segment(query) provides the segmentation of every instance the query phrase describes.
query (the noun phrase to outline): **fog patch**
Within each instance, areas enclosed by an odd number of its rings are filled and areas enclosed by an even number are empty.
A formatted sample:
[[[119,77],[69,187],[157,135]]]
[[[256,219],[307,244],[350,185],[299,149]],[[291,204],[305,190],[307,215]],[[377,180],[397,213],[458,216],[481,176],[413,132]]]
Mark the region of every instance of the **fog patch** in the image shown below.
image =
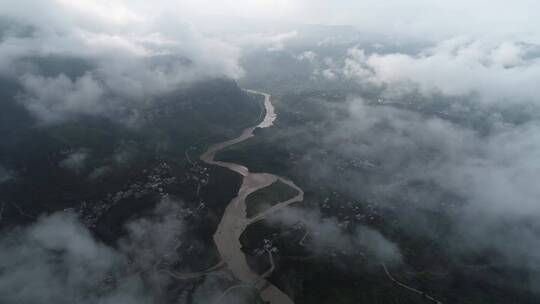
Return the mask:
[[[350,48],[341,74],[346,78],[355,79],[360,82],[389,86],[392,90],[396,86],[406,89],[410,92],[417,90],[424,95],[429,96],[440,94],[447,96],[461,96],[476,95],[478,100],[488,103],[512,103],[537,102],[538,91],[534,81],[540,74],[540,60],[534,55],[537,51],[537,46],[514,40],[490,41],[456,38],[449,40],[443,41],[429,48],[424,49],[414,55],[399,53],[373,53],[368,55],[362,48]]]
[[[103,116],[128,124],[136,124],[136,107],[146,106],[157,98],[183,85],[210,78],[223,77],[237,78],[243,76],[243,70],[238,63],[241,53],[238,46],[219,38],[202,33],[192,26],[179,22],[177,17],[168,15],[139,3],[128,6],[123,3],[108,4],[102,3],[72,5],[64,2],[44,3],[40,1],[31,1],[32,7],[47,7],[43,10],[54,11],[55,15],[45,14],[35,15],[27,11],[25,7],[11,3],[3,5],[7,20],[17,20],[16,26],[31,26],[33,34],[24,36],[6,32],[0,43],[0,75],[17,80],[22,88],[18,100],[43,124],[56,124],[75,118],[79,115]],[[80,61],[86,63],[80,65],[78,73],[68,73],[71,67],[55,68],[60,72],[51,75],[43,70],[42,65],[56,58],[69,58],[74,62]],[[119,20],[106,18],[111,11],[117,11]],[[280,39],[271,41],[279,44]]]
[[[88,175],[88,179],[93,180],[99,179],[106,176],[112,172],[113,170],[111,167],[107,166],[101,166],[92,170],[92,172]]]
[[[42,121],[49,123],[61,122],[67,117],[76,117],[74,115],[83,113],[93,115],[101,114],[105,112],[108,105],[99,106],[98,102],[104,97],[104,90],[102,85],[98,82],[89,74],[85,75],[73,81],[64,75],[53,78],[47,78],[39,76],[29,75],[25,75],[21,80],[22,84],[25,89],[24,95],[18,97],[20,101],[28,110]]]
[[[0,184],[7,182],[15,178],[15,174],[14,172],[9,170],[2,166],[0,166]]]
[[[147,271],[148,265],[154,265],[159,261],[175,261],[179,259],[179,255],[174,249],[178,242],[176,236],[184,231],[182,227],[183,223],[176,215],[181,205],[177,201],[165,200],[158,205],[150,217],[133,221],[127,225],[128,235],[121,240],[118,249],[110,247],[94,239],[88,229],[84,227],[75,214],[68,212],[60,212],[42,216],[32,225],[5,232],[0,237],[0,301],[8,303],[41,303],[45,302],[68,303],[158,303],[163,293],[159,286],[169,282],[169,276],[151,272],[146,277],[142,276],[143,270]]]
[[[80,174],[86,169],[87,165],[87,161],[89,157],[89,152],[86,150],[78,150],[68,154],[63,160],[59,162],[59,166],[64,169],[68,170],[76,174]]]
[[[358,226],[352,231],[346,232],[341,223],[334,218],[330,217],[325,217],[318,211],[306,209],[305,210],[291,209],[286,212],[277,213],[270,215],[268,220],[273,223],[278,223],[288,225],[292,225],[300,222],[306,227],[308,235],[311,241],[307,244],[309,249],[319,254],[324,255],[328,254],[328,251],[338,251],[353,256],[357,254],[363,255],[372,261],[383,263],[396,264],[401,263],[402,259],[400,251],[397,245],[393,242],[384,237],[381,233],[367,226]]]
[[[135,253],[133,262],[138,265],[153,266],[156,262],[170,264],[180,261],[177,249],[181,244],[181,237],[184,232],[184,224],[180,218],[182,210],[182,205],[172,199],[164,198],[161,203],[156,206],[151,216],[142,218],[131,222],[126,225],[126,229],[128,233],[128,237],[120,241],[119,245],[122,251],[128,253]]]
[[[113,154],[112,159],[115,165],[124,166],[129,166],[134,160],[136,156],[138,151],[137,149],[134,145],[127,143],[123,143],[116,149],[115,150]]]
[[[117,279],[121,268],[125,265],[125,259],[118,253],[104,245],[94,240],[86,228],[79,223],[75,215],[67,213],[59,213],[49,216],[40,217],[34,225],[5,234],[0,238],[0,268],[2,272],[0,279],[0,299],[7,303],[41,303],[45,302],[66,303],[94,303],[100,301],[110,303],[116,300],[127,300],[133,303],[147,303],[146,298],[142,292],[142,283],[137,279],[119,280],[116,288],[108,289],[105,284],[107,280]]]
[[[294,38],[298,35],[298,31],[289,31],[291,32],[275,33],[272,32],[268,33],[260,32],[237,35],[228,39],[233,43],[247,48],[266,48],[267,51],[272,52],[282,51],[285,50],[287,40],[290,40]]]
[[[349,118],[341,121],[322,140],[323,146],[333,151],[333,155],[326,157],[326,161],[310,168],[310,176],[318,177],[325,181],[343,159],[362,160],[374,165],[360,169],[349,167],[339,175],[348,177],[341,180],[338,186],[340,190],[374,200],[380,208],[398,208],[403,217],[397,217],[404,230],[420,232],[427,236],[432,234],[433,226],[426,214],[444,215],[450,222],[449,232],[442,237],[452,240],[447,244],[457,252],[465,248],[471,253],[480,253],[486,250],[494,250],[507,263],[530,269],[540,269],[540,236],[537,223],[539,219],[540,207],[537,202],[540,192],[535,181],[540,180],[540,123],[534,120],[518,125],[511,125],[495,119],[486,132],[482,132],[441,119],[387,106],[370,105],[358,98],[349,104]]]

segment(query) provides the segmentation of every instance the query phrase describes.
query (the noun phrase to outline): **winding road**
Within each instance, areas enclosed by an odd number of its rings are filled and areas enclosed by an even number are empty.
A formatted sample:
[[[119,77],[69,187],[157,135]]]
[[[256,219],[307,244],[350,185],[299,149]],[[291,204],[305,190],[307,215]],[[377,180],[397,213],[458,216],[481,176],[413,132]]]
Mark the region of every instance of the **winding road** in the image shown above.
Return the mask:
[[[240,237],[249,225],[263,219],[270,214],[293,203],[303,201],[304,193],[302,189],[286,178],[267,173],[251,173],[247,167],[238,164],[213,160],[216,154],[223,149],[246,140],[254,136],[254,129],[271,127],[277,117],[269,94],[256,91],[246,90],[251,93],[259,94],[264,96],[265,117],[259,124],[245,129],[240,136],[211,146],[201,155],[200,159],[207,164],[220,166],[238,173],[244,177],[237,195],[228,205],[214,235],[214,240],[223,261],[234,276],[245,284],[249,284],[258,290],[263,300],[272,304],[294,304],[289,296],[266,280],[274,268],[272,254],[268,253],[272,264],[271,270],[262,275],[255,272],[248,265],[244,254],[241,249]],[[298,191],[298,195],[288,200],[276,204],[272,207],[252,218],[247,218],[246,207],[246,199],[248,195],[273,183],[278,179]]]

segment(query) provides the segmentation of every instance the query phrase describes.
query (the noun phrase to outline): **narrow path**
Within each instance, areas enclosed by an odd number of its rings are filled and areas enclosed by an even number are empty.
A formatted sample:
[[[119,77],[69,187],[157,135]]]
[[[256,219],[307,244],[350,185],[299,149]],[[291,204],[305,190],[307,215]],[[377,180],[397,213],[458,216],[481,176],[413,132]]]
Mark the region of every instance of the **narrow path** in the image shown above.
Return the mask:
[[[422,291],[415,288],[409,286],[399,281],[393,277],[389,271],[384,263],[383,262],[382,266],[388,278],[398,286],[403,288],[420,295],[424,298],[434,303],[439,304],[443,304],[442,302],[438,300],[426,293]]]
[[[254,286],[258,289],[263,300],[272,304],[295,304],[292,300],[282,291],[267,281],[266,277],[271,275],[271,270],[260,276],[247,265],[246,257],[241,249],[240,237],[249,225],[263,219],[271,213],[286,207],[295,202],[303,201],[304,192],[291,181],[285,178],[266,173],[251,173],[247,167],[238,164],[213,160],[216,154],[223,149],[251,138],[255,129],[271,127],[276,118],[276,114],[269,94],[253,91],[245,90],[252,93],[260,94],[265,97],[264,106],[266,111],[264,119],[258,125],[246,128],[239,137],[210,146],[199,158],[207,164],[220,166],[238,173],[243,176],[242,184],[236,197],[230,202],[225,211],[214,235],[214,240],[223,261],[236,278],[243,282],[243,287]],[[246,207],[246,199],[248,195],[273,183],[278,179],[297,190],[299,194],[293,198],[283,202],[279,202],[269,209],[251,218],[247,218]],[[273,272],[273,257],[270,255],[272,265],[271,269]],[[231,290],[228,290],[220,298],[221,298]]]
[[[201,277],[202,276],[208,275],[214,272],[224,266],[225,262],[221,261],[217,264],[209,268],[199,272],[187,273],[181,273],[174,271],[173,271],[166,269],[162,269],[157,272],[163,272],[169,274],[170,276],[180,280],[187,280]]]

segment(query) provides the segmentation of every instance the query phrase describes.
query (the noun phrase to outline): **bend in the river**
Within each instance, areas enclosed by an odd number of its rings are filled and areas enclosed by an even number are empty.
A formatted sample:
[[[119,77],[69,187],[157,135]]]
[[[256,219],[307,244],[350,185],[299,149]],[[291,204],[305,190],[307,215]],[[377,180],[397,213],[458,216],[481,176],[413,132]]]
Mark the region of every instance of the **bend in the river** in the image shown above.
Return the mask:
[[[304,192],[290,180],[269,173],[251,173],[247,167],[238,164],[213,160],[216,154],[223,149],[246,140],[254,136],[253,131],[258,128],[267,128],[272,126],[276,116],[269,94],[249,90],[245,90],[249,92],[264,95],[264,105],[266,112],[264,119],[258,125],[246,128],[239,137],[210,146],[201,156],[201,160],[208,164],[224,167],[236,172],[243,176],[242,184],[237,195],[228,205],[214,235],[214,241],[223,261],[236,278],[247,284],[253,284],[259,291],[262,299],[273,304],[293,304],[292,300],[286,294],[265,279],[272,273],[270,271],[260,275],[253,271],[247,263],[245,255],[241,249],[240,236],[250,224],[263,219],[268,215],[295,202],[303,201]],[[248,195],[271,184],[278,179],[298,191],[298,195],[288,200],[276,204],[272,207],[252,218],[247,218],[246,207],[246,199]],[[271,262],[273,268],[273,261],[270,255]]]

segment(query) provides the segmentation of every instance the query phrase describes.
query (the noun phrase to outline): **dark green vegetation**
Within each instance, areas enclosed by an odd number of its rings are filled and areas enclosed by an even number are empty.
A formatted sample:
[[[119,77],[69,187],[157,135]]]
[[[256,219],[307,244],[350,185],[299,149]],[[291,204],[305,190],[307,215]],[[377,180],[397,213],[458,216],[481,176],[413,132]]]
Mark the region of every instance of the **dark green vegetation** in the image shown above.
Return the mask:
[[[246,198],[247,214],[248,217],[252,217],[276,204],[287,200],[297,195],[297,191],[279,180],[269,186],[265,188],[259,190],[251,194]]]
[[[404,184],[402,192],[374,192],[374,185],[383,185],[393,179],[396,166],[406,167],[406,163],[392,163],[391,155],[372,155],[370,159],[346,153],[353,144],[369,148],[371,139],[364,137],[356,138],[340,129],[343,121],[350,121],[350,109],[344,96],[303,93],[295,95],[279,96],[273,100],[279,117],[273,128],[259,130],[256,137],[232,147],[218,155],[217,159],[244,164],[255,172],[266,172],[289,177],[305,190],[305,201],[295,209],[307,214],[320,213],[322,219],[336,221],[343,235],[353,235],[356,227],[365,226],[373,228],[399,247],[404,263],[388,267],[394,277],[408,285],[426,292],[444,303],[538,303],[540,298],[534,284],[535,272],[503,262],[495,249],[477,250],[456,231],[454,220],[456,207],[466,203],[460,196],[443,191],[433,184],[412,180]],[[429,301],[394,284],[386,275],[380,263],[366,258],[363,254],[343,251],[338,248],[317,248],[312,231],[307,236],[304,221],[300,219],[293,223],[281,224],[267,219],[249,227],[242,237],[245,252],[249,255],[250,264],[262,273],[269,267],[267,256],[262,248],[270,244],[278,249],[275,258],[278,268],[271,278],[272,282],[293,296],[296,303],[428,303]],[[403,115],[414,112],[414,119],[426,119],[437,117],[476,129],[480,135],[489,131],[490,109],[459,113],[451,111],[450,104],[443,101],[418,105],[406,103],[381,105],[374,102],[369,106],[384,110],[404,109],[394,114]],[[438,151],[434,148],[414,151],[416,158],[427,160],[436,159]],[[506,120],[516,123],[527,120],[522,111],[503,113]],[[414,193],[429,193],[429,199],[438,204],[436,208],[419,205],[416,200],[423,200]],[[384,122],[376,126],[379,137],[395,131]],[[276,217],[287,217],[288,209]],[[409,151],[393,151],[401,155]]]
[[[273,245],[280,249],[276,261],[279,267],[271,278],[281,289],[295,295],[295,303],[341,303],[423,303],[422,297],[398,288],[386,277],[380,264],[374,263],[361,256],[351,256],[330,248],[323,253],[313,253],[304,246],[299,245],[306,230],[296,225],[288,226],[271,224],[266,222],[256,224],[245,233],[242,240],[246,247],[245,251],[249,253],[249,262],[261,272],[269,267],[266,256],[256,250],[263,245],[261,239],[271,240]],[[294,208],[305,208],[300,205]],[[403,278],[405,282],[409,278]]]
[[[0,166],[13,173],[11,179],[0,184],[0,202],[2,209],[1,225],[5,228],[14,225],[33,222],[40,214],[70,209],[78,213],[85,224],[103,240],[111,244],[122,235],[125,222],[151,211],[157,202],[166,197],[178,199],[189,209],[198,211],[186,219],[189,235],[197,239],[197,247],[189,252],[194,258],[189,266],[195,269],[202,269],[217,261],[211,237],[227,202],[235,195],[241,180],[235,173],[218,167],[206,168],[198,163],[198,155],[208,145],[234,136],[259,116],[261,105],[246,94],[231,80],[217,79],[186,85],[165,96],[156,97],[154,103],[142,105],[137,110],[137,124],[128,126],[113,119],[97,117],[73,117],[67,121],[51,125],[40,125],[18,101],[19,88],[15,82],[3,78],[0,92]],[[47,70],[53,70],[54,62],[48,61]],[[190,241],[183,243],[189,247]]]

